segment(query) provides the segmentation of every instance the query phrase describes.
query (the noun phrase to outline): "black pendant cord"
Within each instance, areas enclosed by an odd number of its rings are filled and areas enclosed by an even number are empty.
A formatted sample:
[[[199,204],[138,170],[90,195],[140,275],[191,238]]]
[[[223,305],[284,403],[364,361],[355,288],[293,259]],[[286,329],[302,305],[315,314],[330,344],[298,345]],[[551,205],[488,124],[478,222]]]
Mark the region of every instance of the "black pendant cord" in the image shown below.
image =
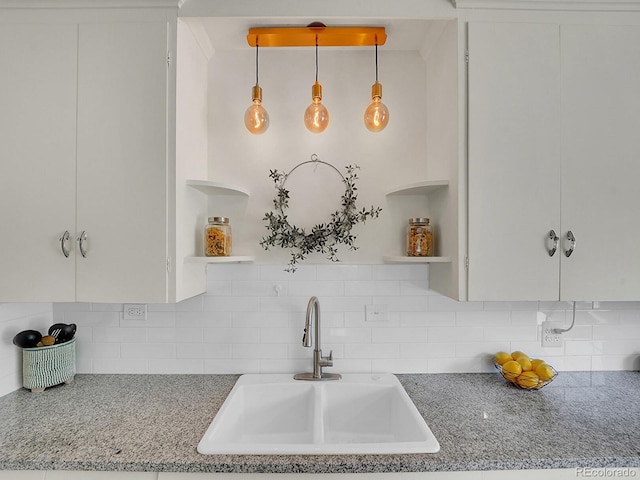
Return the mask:
[[[259,63],[258,59],[259,55],[258,51],[259,51],[258,43],[256,40],[256,85],[259,85],[259,76],[258,72],[259,68]]]
[[[315,74],[316,72],[315,78],[316,84],[318,81],[318,40],[316,35],[315,54]]]
[[[376,42],[375,47],[375,80],[377,84],[378,82],[378,45]]]

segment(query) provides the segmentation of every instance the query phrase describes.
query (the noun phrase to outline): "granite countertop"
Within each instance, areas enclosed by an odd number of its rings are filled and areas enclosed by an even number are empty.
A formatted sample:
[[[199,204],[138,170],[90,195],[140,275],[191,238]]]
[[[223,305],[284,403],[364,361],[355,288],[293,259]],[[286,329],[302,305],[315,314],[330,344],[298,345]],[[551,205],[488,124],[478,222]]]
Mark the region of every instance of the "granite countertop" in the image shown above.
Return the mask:
[[[398,377],[440,443],[441,451],[435,454],[351,455],[201,455],[196,452],[197,444],[239,376],[233,375],[77,375],[74,383],[51,388],[38,395],[22,389],[0,398],[0,469],[128,470],[133,471],[319,473],[401,472],[588,467],[640,467],[640,375],[636,372],[565,372],[541,391],[524,391],[513,387],[497,374],[411,374]]]

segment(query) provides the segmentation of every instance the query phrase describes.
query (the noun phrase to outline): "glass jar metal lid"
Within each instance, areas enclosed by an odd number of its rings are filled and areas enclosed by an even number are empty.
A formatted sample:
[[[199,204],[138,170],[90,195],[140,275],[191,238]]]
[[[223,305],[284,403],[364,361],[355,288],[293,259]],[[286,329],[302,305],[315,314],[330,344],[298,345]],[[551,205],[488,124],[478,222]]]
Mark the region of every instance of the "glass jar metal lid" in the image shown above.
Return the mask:
[[[417,218],[410,218],[409,221],[412,224],[429,224],[430,221],[429,218],[419,217],[415,217]]]
[[[209,223],[228,224],[229,222],[229,218],[227,217],[208,217],[208,221]]]

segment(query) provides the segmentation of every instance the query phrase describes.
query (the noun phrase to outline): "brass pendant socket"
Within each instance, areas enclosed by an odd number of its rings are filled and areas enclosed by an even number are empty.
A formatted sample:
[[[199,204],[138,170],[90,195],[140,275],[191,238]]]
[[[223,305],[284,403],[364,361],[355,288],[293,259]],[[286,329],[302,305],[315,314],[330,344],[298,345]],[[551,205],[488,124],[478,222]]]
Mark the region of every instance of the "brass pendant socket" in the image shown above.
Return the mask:
[[[318,82],[316,81],[312,87],[312,99],[316,99],[321,100],[322,98],[322,85]]]
[[[262,88],[258,85],[256,84],[252,89],[252,97],[255,102],[256,100],[260,102],[262,101]]]
[[[378,99],[382,98],[382,84],[378,82],[375,82],[372,86],[372,99],[373,99],[377,97]]]

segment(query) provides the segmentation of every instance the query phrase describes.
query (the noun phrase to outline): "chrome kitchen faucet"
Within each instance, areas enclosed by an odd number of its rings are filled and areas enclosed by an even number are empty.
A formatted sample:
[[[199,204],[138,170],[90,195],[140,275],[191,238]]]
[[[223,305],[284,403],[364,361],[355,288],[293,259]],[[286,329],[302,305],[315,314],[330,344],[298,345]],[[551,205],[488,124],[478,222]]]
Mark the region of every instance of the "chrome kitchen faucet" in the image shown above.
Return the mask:
[[[307,308],[306,315],[304,332],[302,342],[304,347],[311,347],[311,322],[312,312],[315,313],[315,333],[314,342],[313,369],[313,373],[299,373],[294,375],[294,379],[299,380],[321,381],[332,380],[337,380],[342,378],[340,374],[328,373],[322,373],[322,367],[329,367],[333,366],[332,350],[327,358],[322,356],[320,336],[320,312],[319,301],[317,297],[313,296],[309,301]]]

